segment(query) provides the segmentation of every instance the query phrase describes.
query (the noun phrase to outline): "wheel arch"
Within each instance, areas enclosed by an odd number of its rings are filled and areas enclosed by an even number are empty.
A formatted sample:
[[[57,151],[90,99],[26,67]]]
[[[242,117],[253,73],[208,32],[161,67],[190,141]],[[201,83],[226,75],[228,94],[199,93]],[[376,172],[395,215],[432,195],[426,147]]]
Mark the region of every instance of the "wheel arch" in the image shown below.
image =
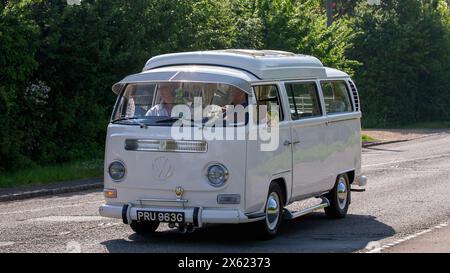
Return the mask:
[[[280,186],[282,193],[283,205],[286,205],[288,201],[287,192],[286,182],[284,178],[277,178],[275,179],[274,179],[270,182],[269,187],[269,189],[272,184],[278,184]]]
[[[347,172],[346,173],[348,177],[350,185],[351,184],[355,181],[355,170],[352,170]]]

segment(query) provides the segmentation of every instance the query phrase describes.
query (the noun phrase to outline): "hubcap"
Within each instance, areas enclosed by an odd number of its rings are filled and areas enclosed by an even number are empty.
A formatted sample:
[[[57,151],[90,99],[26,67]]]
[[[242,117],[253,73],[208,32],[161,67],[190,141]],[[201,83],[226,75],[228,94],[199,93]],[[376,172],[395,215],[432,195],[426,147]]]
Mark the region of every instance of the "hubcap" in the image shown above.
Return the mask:
[[[345,178],[341,177],[338,182],[337,187],[337,192],[338,202],[340,209],[345,209],[347,202],[347,194],[348,196],[347,188],[347,184]]]
[[[266,209],[266,223],[270,230],[274,230],[276,227],[278,223],[279,219],[279,198],[277,194],[273,192],[269,195],[267,202]]]

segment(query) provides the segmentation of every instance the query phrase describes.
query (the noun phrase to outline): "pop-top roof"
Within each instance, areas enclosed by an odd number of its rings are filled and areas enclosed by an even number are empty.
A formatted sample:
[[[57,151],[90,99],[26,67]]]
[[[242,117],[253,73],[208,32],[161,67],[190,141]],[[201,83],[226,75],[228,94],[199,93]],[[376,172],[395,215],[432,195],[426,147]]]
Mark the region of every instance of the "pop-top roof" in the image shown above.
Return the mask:
[[[232,49],[226,50],[200,51],[159,55],[148,60],[143,71],[151,70],[157,68],[178,65],[208,65],[229,67],[244,70],[254,75],[262,80],[266,80],[306,78],[313,78],[326,77],[326,70],[320,60],[312,56],[296,54],[290,52],[269,50],[254,50]]]

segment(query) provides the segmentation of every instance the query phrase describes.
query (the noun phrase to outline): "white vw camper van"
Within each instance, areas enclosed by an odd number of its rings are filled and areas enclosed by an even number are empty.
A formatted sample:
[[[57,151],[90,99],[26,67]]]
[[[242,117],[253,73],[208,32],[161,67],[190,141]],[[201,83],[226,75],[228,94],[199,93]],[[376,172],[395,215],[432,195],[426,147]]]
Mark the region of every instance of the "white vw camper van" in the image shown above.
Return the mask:
[[[279,51],[263,50],[237,50],[190,52],[162,55],[151,58],[140,73],[128,76],[112,87],[118,97],[107,132],[105,160],[104,185],[105,204],[99,208],[101,216],[123,219],[137,234],[154,233],[160,223],[168,223],[169,227],[189,232],[208,224],[255,222],[262,239],[275,237],[283,219],[292,219],[323,208],[329,218],[344,218],[351,202],[350,191],[363,191],[368,179],[361,174],[361,112],[356,86],[345,72],[326,67],[315,57]]]

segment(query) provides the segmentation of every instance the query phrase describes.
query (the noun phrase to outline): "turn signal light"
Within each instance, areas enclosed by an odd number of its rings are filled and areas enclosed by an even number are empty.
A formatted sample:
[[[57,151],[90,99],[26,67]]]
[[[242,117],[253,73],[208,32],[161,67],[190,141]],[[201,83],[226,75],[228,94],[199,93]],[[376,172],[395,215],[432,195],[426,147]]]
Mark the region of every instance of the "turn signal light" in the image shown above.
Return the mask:
[[[117,190],[113,189],[104,189],[104,196],[107,198],[117,198]]]

